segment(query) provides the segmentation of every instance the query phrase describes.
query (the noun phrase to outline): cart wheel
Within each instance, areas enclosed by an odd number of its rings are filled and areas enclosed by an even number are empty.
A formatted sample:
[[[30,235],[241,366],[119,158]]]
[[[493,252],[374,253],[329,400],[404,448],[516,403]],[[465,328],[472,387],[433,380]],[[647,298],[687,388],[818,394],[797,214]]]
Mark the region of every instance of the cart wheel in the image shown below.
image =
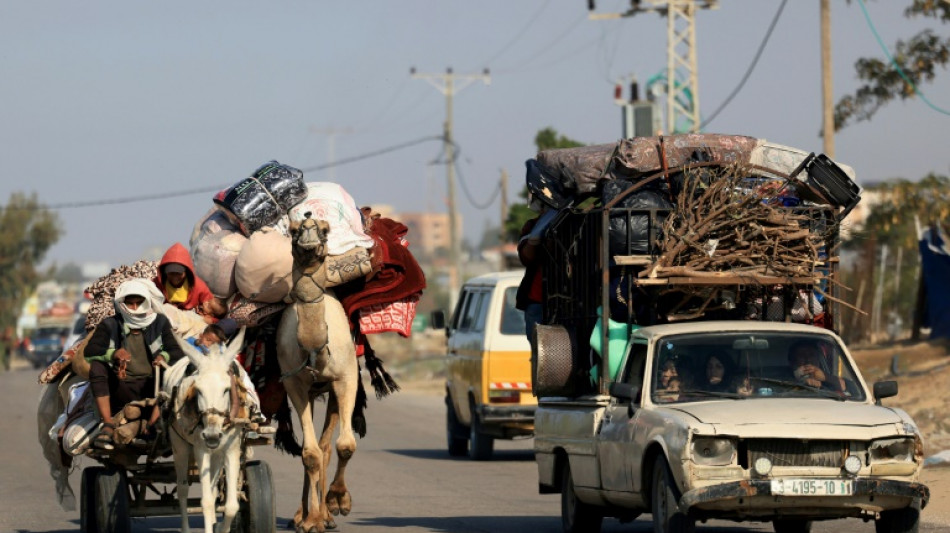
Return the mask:
[[[131,533],[131,522],[129,510],[129,492],[125,472],[114,468],[104,469],[95,476],[94,486],[96,527],[93,531],[97,533]]]
[[[245,467],[246,492],[247,500],[246,506],[242,506],[241,513],[241,520],[247,533],[276,533],[276,504],[275,491],[272,479],[271,469],[268,464],[262,461],[248,461]]]
[[[100,473],[104,471],[102,466],[86,467],[82,472],[80,491],[80,531],[83,533],[98,533],[96,517],[96,480]]]

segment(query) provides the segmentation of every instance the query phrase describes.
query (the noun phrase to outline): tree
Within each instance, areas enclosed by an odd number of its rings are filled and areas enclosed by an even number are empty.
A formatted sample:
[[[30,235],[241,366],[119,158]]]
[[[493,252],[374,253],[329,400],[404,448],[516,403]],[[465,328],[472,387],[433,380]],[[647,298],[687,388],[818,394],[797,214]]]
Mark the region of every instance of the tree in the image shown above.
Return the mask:
[[[950,59],[950,38],[941,36],[931,29],[925,29],[906,41],[899,39],[893,48],[893,62],[886,58],[861,58],[856,62],[855,67],[858,78],[864,82],[852,95],[845,96],[836,104],[834,116],[836,130],[840,130],[854,122],[869,120],[882,107],[895,98],[905,99],[914,97],[916,92],[914,87],[934,79],[936,67],[946,67]],[[950,2],[943,0],[912,0],[911,5],[905,9],[904,14],[908,19],[918,16],[933,18],[943,23],[950,21]]]
[[[516,241],[525,222],[537,215],[527,207],[528,192],[526,186],[518,193],[524,203],[514,203],[510,206],[507,218],[505,222],[505,233],[509,240]],[[553,149],[571,148],[584,146],[584,144],[559,134],[551,126],[541,130],[536,134],[535,143],[538,151]]]
[[[59,239],[62,233],[61,224],[56,213],[49,211],[39,204],[35,193],[27,196],[22,193],[13,192],[6,206],[0,206],[0,330],[15,325],[20,310],[25,300],[34,290],[41,276],[37,269],[48,251]]]

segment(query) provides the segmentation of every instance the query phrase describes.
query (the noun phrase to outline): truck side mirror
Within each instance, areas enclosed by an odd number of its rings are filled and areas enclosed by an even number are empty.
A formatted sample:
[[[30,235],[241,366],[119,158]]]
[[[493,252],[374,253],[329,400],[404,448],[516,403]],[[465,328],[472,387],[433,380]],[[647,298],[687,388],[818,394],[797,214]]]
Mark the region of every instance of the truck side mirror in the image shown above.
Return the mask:
[[[625,400],[632,401],[638,396],[639,391],[639,387],[627,383],[611,382],[608,389],[610,396]]]
[[[890,380],[886,381],[878,381],[873,384],[873,391],[876,403],[880,406],[880,400],[884,398],[893,397],[898,394],[898,385],[897,381]]]
[[[443,310],[435,310],[430,313],[430,324],[432,328],[437,329],[442,329],[446,328],[445,314]]]

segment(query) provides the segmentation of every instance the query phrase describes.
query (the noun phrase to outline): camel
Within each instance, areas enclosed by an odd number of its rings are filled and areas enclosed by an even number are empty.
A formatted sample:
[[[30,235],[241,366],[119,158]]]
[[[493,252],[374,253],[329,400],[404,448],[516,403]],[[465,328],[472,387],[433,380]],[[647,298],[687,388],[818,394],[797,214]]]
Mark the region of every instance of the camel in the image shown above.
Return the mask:
[[[351,497],[344,480],[345,467],[357,448],[352,421],[360,383],[358,363],[347,317],[341,303],[326,286],[327,234],[330,226],[326,221],[313,219],[308,211],[303,221],[291,223],[293,263],[291,301],[281,317],[277,332],[277,349],[284,387],[298,415],[303,437],[302,461],[305,469],[301,505],[293,517],[293,525],[298,533],[321,533],[336,526],[331,515],[347,515],[351,509]],[[313,400],[328,392],[327,410],[322,433],[318,443],[315,434],[313,415]],[[341,426],[336,443],[338,461],[336,473],[328,491],[326,485],[330,454],[330,441],[337,424]]]

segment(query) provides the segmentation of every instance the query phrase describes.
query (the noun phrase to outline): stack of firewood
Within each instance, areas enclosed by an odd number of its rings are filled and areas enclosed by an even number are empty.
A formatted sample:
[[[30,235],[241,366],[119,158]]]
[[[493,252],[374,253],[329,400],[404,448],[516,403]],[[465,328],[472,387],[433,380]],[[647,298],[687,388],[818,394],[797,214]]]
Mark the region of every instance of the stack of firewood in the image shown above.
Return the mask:
[[[709,167],[686,171],[676,200],[677,206],[665,221],[657,259],[640,273],[640,278],[703,277],[720,277],[731,274],[750,282],[766,278],[819,278],[816,266],[820,264],[820,252],[826,244],[827,232],[833,228],[815,224],[805,210],[793,211],[776,203],[774,196],[782,187],[772,187],[767,191],[760,189],[749,189],[743,179],[750,174],[737,165],[714,170]]]

